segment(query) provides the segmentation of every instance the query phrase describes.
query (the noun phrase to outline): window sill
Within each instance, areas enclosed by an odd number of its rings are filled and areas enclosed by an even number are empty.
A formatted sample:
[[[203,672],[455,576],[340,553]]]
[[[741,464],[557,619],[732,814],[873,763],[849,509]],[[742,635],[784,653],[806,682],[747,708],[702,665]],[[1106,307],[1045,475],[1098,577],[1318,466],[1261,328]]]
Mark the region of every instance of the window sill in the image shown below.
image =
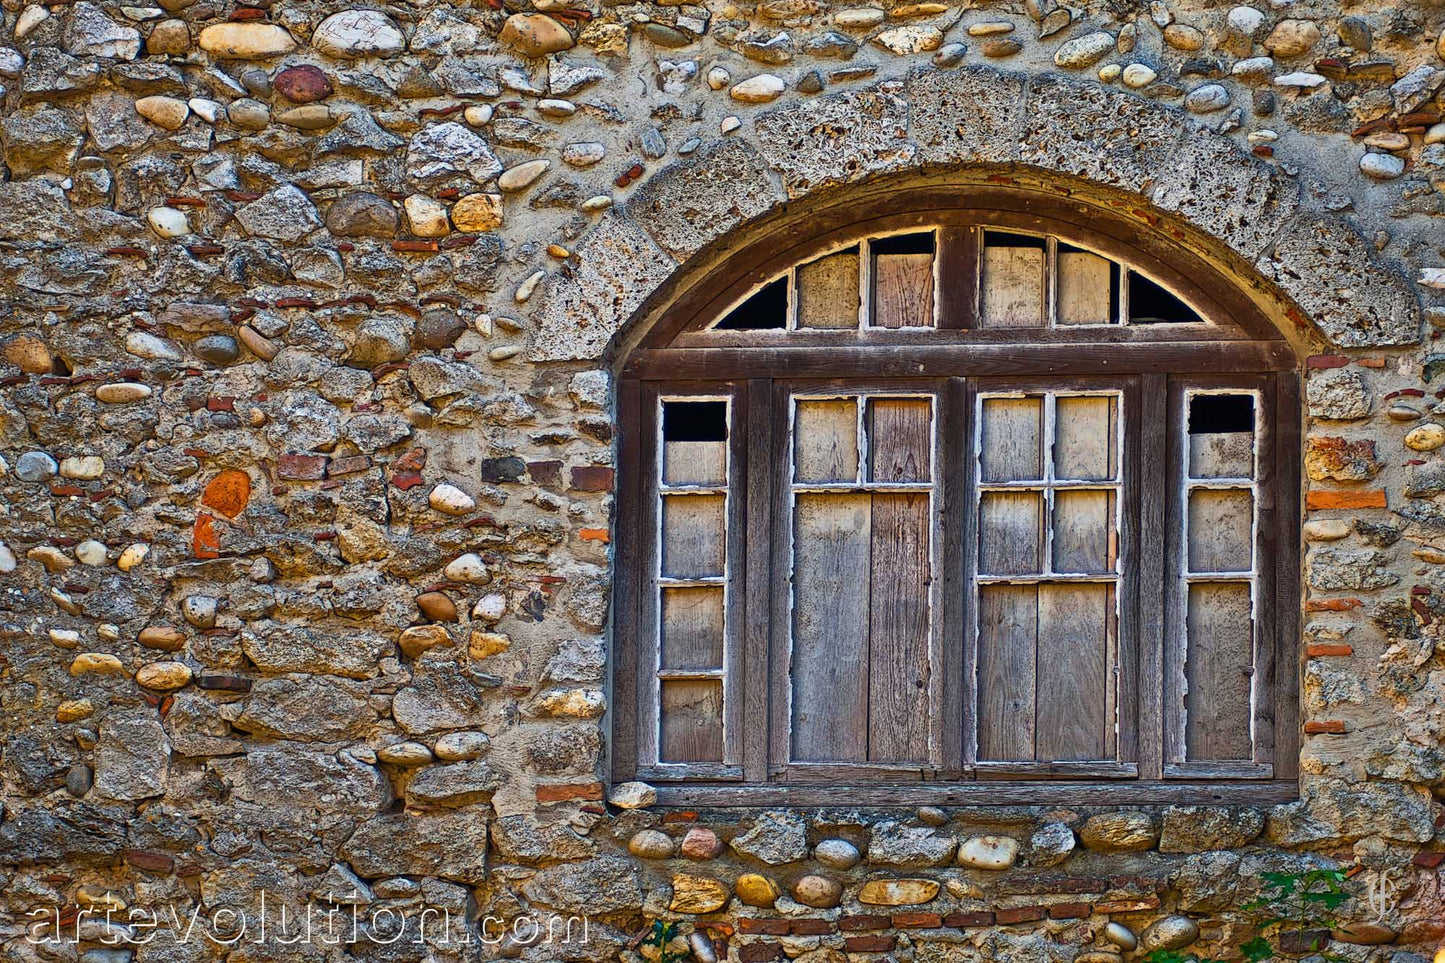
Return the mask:
[[[1172,781],[1100,782],[1038,780],[884,785],[742,785],[698,784],[657,786],[658,805],[688,808],[822,806],[875,807],[1035,805],[1271,805],[1299,799],[1299,784],[1293,780],[1263,780],[1251,782],[1209,783]]]

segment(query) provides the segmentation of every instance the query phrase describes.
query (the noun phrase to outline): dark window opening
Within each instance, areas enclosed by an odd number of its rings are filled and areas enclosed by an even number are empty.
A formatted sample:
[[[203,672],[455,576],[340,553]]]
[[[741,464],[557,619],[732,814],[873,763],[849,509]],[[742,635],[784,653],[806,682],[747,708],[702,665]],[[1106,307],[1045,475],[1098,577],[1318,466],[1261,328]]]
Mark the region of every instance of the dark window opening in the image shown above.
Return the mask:
[[[984,231],[984,246],[989,247],[1022,248],[1029,248],[1044,250],[1046,246],[1046,239],[1038,236],[1017,234],[995,231]]]
[[[786,328],[788,305],[788,282],[785,276],[766,285],[732,310],[715,328],[725,330],[757,330]]]
[[[875,239],[869,244],[873,255],[901,254],[933,254],[935,250],[935,236],[933,231],[896,235]]]
[[[1181,323],[1201,323],[1202,319],[1189,306],[1159,285],[1135,272],[1129,272],[1129,322],[1137,324]]]
[[[1215,395],[1195,395],[1190,404],[1188,430],[1189,434],[1253,432],[1255,427],[1254,398],[1250,395],[1219,394]]]
[[[727,404],[722,401],[678,402],[665,402],[663,408],[662,431],[664,441],[689,442],[714,442],[725,441],[727,437]]]

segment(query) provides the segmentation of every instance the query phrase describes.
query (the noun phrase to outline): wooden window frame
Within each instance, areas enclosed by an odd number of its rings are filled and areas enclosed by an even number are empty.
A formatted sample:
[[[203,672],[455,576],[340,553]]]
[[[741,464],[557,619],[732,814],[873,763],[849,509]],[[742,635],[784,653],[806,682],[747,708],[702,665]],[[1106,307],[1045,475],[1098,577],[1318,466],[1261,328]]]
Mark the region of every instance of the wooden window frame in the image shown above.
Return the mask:
[[[618,487],[613,622],[611,777],[617,782],[637,778],[657,783],[662,804],[687,806],[800,805],[1270,803],[1298,796],[1300,399],[1297,356],[1275,327],[1229,277],[1186,250],[1168,251],[1107,215],[1080,220],[1068,202],[1019,209],[998,201],[978,209],[931,205],[926,191],[909,202],[920,208],[861,218],[853,211],[815,219],[780,253],[776,239],[748,248],[682,296],[622,365],[618,383]],[[790,530],[790,396],[794,393],[933,395],[933,617],[940,648],[929,766],[790,765],[787,727]],[[972,450],[979,392],[1003,388],[1046,392],[1061,384],[1121,392],[1118,604],[1118,762],[980,765],[976,757],[975,630],[977,479]],[[1261,618],[1257,646],[1254,759],[1191,764],[1182,757],[1180,621],[1180,524],[1185,391],[1228,387],[1256,393],[1259,527],[1255,553]],[[645,732],[657,723],[645,670],[657,660],[648,596],[653,591],[659,398],[675,396],[728,397],[730,406],[725,698],[726,756],[722,764],[660,764]],[[984,226],[1037,232],[1142,268],[1186,297],[1207,323],[1133,326],[1087,324],[1002,331],[978,326],[979,233]],[[713,332],[705,327],[758,283],[850,243],[935,226],[935,328]]]

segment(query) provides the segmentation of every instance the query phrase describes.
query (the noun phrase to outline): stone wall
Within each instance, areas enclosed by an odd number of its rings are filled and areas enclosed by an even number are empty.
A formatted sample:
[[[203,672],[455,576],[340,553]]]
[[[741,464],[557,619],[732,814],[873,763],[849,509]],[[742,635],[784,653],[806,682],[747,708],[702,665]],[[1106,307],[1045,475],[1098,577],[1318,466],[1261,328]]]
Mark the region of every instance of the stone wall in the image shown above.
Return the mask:
[[[698,959],[1115,961],[1134,940],[1230,958],[1253,932],[1245,910],[1267,872],[1346,867],[1353,889],[1335,951],[1346,960],[1418,963],[1443,939],[1445,656],[1434,644],[1445,608],[1445,431],[1435,424],[1445,283],[1445,7],[1427,2],[1134,3],[764,3],[406,4],[360,9],[310,2],[163,0],[160,5],[3,2],[0,260],[0,568],[4,807],[0,831],[0,935],[9,959],[92,963],[311,960],[632,959],[653,920],[679,922],[674,946]],[[649,807],[645,786],[605,792],[612,365],[687,270],[725,252],[731,232],[800,199],[898,176],[970,177],[1004,164],[1017,177],[1072,179],[1136,198],[1140,222],[1178,221],[1205,236],[1309,352],[1302,799],[1268,810],[1019,808],[682,812]],[[220,942],[186,928],[196,913],[260,916],[279,902],[364,920],[350,940]],[[553,913],[589,916],[586,941],[495,940],[504,922]],[[37,910],[82,940],[38,944]]]

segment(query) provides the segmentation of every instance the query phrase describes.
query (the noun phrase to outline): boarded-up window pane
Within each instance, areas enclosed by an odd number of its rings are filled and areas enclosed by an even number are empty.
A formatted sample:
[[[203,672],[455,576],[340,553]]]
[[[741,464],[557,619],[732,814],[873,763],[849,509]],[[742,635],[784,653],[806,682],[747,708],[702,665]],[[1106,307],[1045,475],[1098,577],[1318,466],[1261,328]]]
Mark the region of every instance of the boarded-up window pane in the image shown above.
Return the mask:
[[[704,401],[696,402],[668,401],[663,403],[663,482],[669,485],[697,485],[720,486],[726,484],[727,464],[727,404],[723,401]]]
[[[1189,570],[1194,573],[1235,572],[1251,571],[1253,562],[1253,496],[1249,490],[1239,489],[1222,490],[1194,489],[1189,495],[1188,536]]]
[[[930,500],[927,494],[881,494],[872,496],[868,727],[868,760],[875,762],[921,761],[926,758],[928,739],[930,531]]]
[[[1038,492],[1009,492],[996,491],[983,493],[980,498],[979,551],[978,572],[983,575],[1011,575],[1034,574],[1042,572],[1043,542],[1043,495]]]
[[[1189,447],[1189,475],[1194,478],[1250,478],[1254,476],[1255,451],[1254,424],[1254,399],[1251,395],[1205,394],[1191,397],[1189,405],[1188,441]]]
[[[982,430],[980,448],[981,480],[987,483],[1042,479],[1043,475],[1042,414],[1042,399],[1038,397],[1021,398],[992,398],[984,400],[982,407]]]
[[[699,578],[723,575],[726,543],[725,520],[725,498],[721,495],[669,495],[662,498],[662,575],[674,578]]]
[[[1037,672],[1038,590],[1036,586],[987,585],[979,589],[978,664],[978,756],[983,761],[1033,760],[1035,751],[1035,689]]]
[[[858,248],[854,247],[799,266],[797,270],[797,324],[799,328],[814,329],[856,329],[859,323],[859,279],[860,257]]]
[[[1054,477],[1063,480],[1114,480],[1117,476],[1117,399],[1112,396],[1061,396],[1056,399],[1054,462]]]
[[[720,762],[723,758],[723,689],[720,681],[709,679],[665,680],[661,683],[661,707],[659,755],[662,762]]]
[[[981,322],[988,327],[1015,327],[1042,326],[1045,322],[1044,270],[1045,260],[1045,244],[1042,238],[986,232],[981,283]]]
[[[868,402],[868,442],[870,479],[875,482],[928,482],[931,476],[932,426],[931,403],[925,399],[899,399],[875,398]]]
[[[868,659],[871,565],[871,496],[864,494],[797,494],[794,516],[793,616],[793,652],[792,659],[794,759],[817,761],[863,761],[866,757],[867,737]]]
[[[859,467],[856,399],[798,401],[795,408],[794,443],[795,480],[802,483],[852,482],[857,480]]]
[[[1114,319],[1113,309],[1114,295],[1114,265],[1106,259],[1095,254],[1060,245],[1057,257],[1057,322],[1062,325],[1111,323]]]
[[[871,324],[876,327],[892,328],[933,326],[933,278],[934,240],[932,232],[918,234],[894,236],[875,240],[870,246],[873,256],[873,282],[874,290]]]
[[[724,591],[722,587],[688,587],[684,588],[663,588],[661,600],[662,637],[662,669],[701,670],[721,669],[723,662],[724,632]]]
[[[1245,582],[1228,583],[1197,583],[1189,586],[1187,618],[1188,650],[1186,664],[1187,755],[1192,760],[1246,760],[1252,758],[1251,721],[1252,714],[1251,697],[1254,649],[1250,586]]]
[[[1110,490],[1063,490],[1055,492],[1052,540],[1053,572],[1065,574],[1103,574],[1114,572],[1117,549],[1115,491]]]

